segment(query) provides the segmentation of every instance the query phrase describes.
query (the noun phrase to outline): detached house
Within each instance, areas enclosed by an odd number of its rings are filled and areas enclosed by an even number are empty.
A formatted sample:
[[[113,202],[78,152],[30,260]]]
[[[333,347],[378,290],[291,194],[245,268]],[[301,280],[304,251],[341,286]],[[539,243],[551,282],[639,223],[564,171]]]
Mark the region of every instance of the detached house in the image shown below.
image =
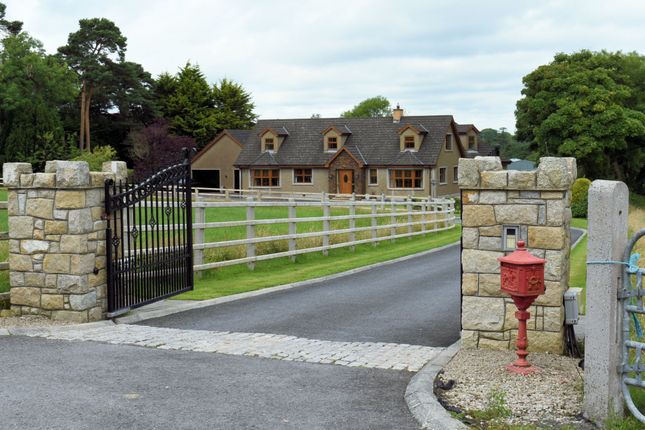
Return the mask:
[[[240,143],[241,149],[233,167],[240,171],[241,189],[264,188],[284,191],[370,194],[425,195],[440,196],[458,193],[457,176],[458,158],[466,156],[466,148],[458,126],[451,115],[433,116],[403,116],[403,110],[397,107],[391,117],[375,118],[326,118],[259,120]],[[196,160],[208,159],[204,152],[214,151],[218,144],[200,150]],[[478,130],[472,125],[465,133],[478,139]]]

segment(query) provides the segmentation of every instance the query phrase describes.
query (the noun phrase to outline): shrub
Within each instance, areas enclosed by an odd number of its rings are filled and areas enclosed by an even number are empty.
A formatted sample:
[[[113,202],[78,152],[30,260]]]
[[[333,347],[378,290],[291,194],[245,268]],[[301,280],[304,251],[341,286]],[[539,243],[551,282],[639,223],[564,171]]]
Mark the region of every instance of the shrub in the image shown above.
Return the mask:
[[[586,178],[578,178],[573,185],[572,190],[572,198],[571,205],[572,213],[573,217],[587,218],[588,194],[588,190],[591,185],[591,181]]]
[[[117,159],[117,152],[112,146],[107,145],[105,146],[96,147],[91,151],[83,152],[79,155],[72,159],[75,161],[86,161],[89,165],[90,171],[102,171],[102,165],[104,162],[113,161]]]

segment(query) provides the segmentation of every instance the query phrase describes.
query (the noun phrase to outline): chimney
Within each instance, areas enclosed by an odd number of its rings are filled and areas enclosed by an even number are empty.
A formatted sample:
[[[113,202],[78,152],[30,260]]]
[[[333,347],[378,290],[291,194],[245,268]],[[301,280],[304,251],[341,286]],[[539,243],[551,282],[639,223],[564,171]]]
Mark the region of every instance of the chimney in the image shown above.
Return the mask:
[[[402,110],[397,102],[397,105],[395,109],[394,108],[392,113],[393,123],[399,123],[403,115],[403,108]]]

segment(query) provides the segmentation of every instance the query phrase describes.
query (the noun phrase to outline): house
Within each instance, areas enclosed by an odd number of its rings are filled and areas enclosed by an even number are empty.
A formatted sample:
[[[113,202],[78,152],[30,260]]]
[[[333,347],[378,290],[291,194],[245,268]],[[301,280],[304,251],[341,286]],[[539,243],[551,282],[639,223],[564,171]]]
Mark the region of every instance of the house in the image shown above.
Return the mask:
[[[192,158],[192,175],[195,186],[214,188],[241,189],[241,180],[240,171],[233,165],[239,156],[245,142],[251,133],[251,130],[225,130],[220,133]]]
[[[440,196],[458,194],[457,169],[459,157],[466,157],[466,151],[458,125],[451,115],[421,116],[404,116],[398,105],[391,117],[369,118],[324,118],[259,120],[240,143],[239,155],[234,163],[234,168],[239,169],[242,189],[261,188],[284,191],[371,194]],[[218,155],[205,155],[204,152],[218,152],[223,148],[217,143],[200,151],[198,160],[223,159]],[[479,131],[471,125],[465,132],[465,136],[475,135],[475,147],[479,147]],[[203,161],[197,169],[209,169],[209,164]],[[232,135],[232,129],[225,132]]]

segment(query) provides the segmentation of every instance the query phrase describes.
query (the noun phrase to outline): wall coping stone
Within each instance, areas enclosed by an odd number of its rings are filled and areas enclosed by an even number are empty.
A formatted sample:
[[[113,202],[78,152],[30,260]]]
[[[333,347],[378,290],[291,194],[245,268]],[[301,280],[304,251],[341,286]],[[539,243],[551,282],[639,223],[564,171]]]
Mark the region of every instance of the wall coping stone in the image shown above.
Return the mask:
[[[5,186],[10,189],[18,188],[23,189],[70,189],[79,190],[102,187],[106,179],[123,180],[127,179],[127,164],[122,161],[115,161],[104,163],[102,172],[90,172],[89,165],[86,161],[75,161],[55,160],[46,162],[45,172],[34,173],[31,163],[3,163],[3,178]]]

